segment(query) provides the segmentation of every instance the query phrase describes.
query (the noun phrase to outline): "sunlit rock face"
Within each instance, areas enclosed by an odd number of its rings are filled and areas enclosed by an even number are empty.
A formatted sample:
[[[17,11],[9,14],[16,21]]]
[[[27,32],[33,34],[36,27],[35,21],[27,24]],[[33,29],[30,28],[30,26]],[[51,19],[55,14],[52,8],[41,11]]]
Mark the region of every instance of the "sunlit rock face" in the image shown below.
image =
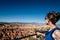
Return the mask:
[[[3,40],[11,40],[15,38],[20,38],[24,36],[33,35],[31,34],[36,34],[35,29],[42,30],[47,30],[48,28],[46,25],[33,23],[18,23],[20,24],[16,23],[17,24],[13,23],[14,24],[10,23],[11,24],[6,23],[8,24],[0,24],[0,39]],[[38,37],[37,39],[36,35],[28,37],[25,38],[20,39],[22,40],[38,40]]]

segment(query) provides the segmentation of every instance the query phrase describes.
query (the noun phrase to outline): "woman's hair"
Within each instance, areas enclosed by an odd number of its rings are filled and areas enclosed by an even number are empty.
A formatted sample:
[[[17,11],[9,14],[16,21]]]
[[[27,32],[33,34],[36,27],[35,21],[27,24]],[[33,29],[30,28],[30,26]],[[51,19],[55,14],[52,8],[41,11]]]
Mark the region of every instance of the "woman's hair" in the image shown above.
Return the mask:
[[[55,11],[51,12],[48,12],[46,16],[54,25],[60,18],[60,13],[58,12],[53,12]]]

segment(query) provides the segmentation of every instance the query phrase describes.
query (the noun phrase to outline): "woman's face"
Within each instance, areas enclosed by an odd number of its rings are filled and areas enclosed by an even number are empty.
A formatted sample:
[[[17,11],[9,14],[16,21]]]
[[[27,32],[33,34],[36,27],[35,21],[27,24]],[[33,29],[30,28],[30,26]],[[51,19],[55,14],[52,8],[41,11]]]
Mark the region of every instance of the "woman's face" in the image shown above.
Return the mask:
[[[46,16],[45,21],[46,25],[49,25],[49,20]]]

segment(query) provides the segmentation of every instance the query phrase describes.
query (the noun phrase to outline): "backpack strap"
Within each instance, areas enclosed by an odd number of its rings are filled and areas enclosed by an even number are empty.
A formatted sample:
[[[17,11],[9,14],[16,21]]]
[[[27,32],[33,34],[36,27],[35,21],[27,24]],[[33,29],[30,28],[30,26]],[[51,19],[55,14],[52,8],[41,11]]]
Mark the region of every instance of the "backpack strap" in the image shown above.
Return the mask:
[[[57,27],[55,28],[50,31],[51,35],[52,35],[55,30],[60,30],[60,28]]]

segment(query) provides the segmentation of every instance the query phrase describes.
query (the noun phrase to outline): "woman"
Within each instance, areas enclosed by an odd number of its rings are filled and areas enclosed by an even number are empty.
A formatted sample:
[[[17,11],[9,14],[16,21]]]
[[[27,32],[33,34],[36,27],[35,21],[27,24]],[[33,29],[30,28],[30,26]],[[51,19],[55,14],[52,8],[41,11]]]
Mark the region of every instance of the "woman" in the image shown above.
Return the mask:
[[[56,12],[49,12],[46,16],[45,18],[46,24],[50,26],[50,30],[45,34],[45,40],[60,40],[60,29],[56,26],[56,22],[60,19],[60,13]]]

